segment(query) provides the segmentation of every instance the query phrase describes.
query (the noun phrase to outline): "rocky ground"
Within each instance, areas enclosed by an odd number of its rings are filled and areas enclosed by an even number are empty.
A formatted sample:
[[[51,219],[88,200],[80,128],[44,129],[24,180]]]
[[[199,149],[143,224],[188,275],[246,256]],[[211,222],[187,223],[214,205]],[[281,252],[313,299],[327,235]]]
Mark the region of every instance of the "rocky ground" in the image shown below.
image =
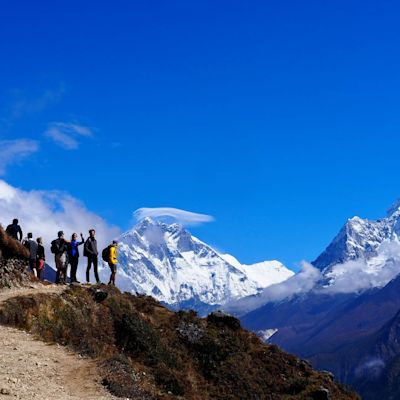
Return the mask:
[[[83,358],[76,354],[68,351],[66,347],[47,344],[37,340],[31,335],[23,331],[8,327],[0,326],[0,399],[12,398],[25,400],[36,399],[68,400],[77,399],[115,399],[101,384],[95,360]],[[61,292],[63,288],[52,286],[40,286],[23,289],[0,290],[0,308],[2,302],[17,295],[42,292],[49,293]]]

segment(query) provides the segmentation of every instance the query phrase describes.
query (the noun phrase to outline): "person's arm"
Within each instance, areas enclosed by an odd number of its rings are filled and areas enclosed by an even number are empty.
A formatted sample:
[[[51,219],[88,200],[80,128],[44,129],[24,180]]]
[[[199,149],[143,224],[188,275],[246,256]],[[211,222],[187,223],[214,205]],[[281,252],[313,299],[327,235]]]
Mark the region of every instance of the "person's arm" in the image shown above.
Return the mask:
[[[89,239],[87,239],[87,241],[85,243],[85,248],[86,252],[90,255],[94,255],[94,252],[93,252],[91,244]]]
[[[77,245],[79,246],[85,243],[85,240],[81,232],[81,243],[80,241]]]
[[[19,241],[21,242],[23,237],[23,233],[21,228],[22,227],[18,226],[18,230],[17,234],[19,233],[20,236]]]

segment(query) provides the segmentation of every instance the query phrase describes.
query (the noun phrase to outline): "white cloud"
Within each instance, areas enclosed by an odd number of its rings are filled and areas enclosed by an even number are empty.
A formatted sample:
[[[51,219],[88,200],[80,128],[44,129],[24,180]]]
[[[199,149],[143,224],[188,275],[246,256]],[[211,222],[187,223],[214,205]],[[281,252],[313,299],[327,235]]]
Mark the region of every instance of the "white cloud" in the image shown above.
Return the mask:
[[[48,129],[44,133],[45,136],[53,140],[56,144],[65,149],[69,150],[73,150],[79,148],[79,137],[92,137],[93,133],[91,129],[87,127],[76,124],[59,122],[49,124]]]
[[[147,217],[155,219],[171,219],[183,225],[187,226],[192,225],[196,225],[213,221],[215,218],[209,215],[196,213],[175,208],[165,207],[160,207],[158,208],[139,208],[134,212],[134,216],[137,220],[141,220]]]
[[[3,180],[0,180],[0,208],[1,224],[5,226],[10,223],[13,218],[18,218],[25,236],[28,232],[32,232],[35,238],[40,236],[44,238],[46,250],[47,261],[50,265],[54,265],[53,256],[50,251],[50,242],[57,237],[57,233],[60,229],[64,231],[66,239],[70,239],[72,233],[83,233],[85,238],[88,236],[88,229],[93,228],[96,230],[99,250],[106,246],[109,242],[120,234],[120,229],[107,223],[103,218],[87,209],[80,201],[64,192],[54,191],[25,191],[10,185]],[[81,264],[78,277],[82,280],[85,268],[83,266],[87,259],[81,258]]]
[[[266,304],[287,300],[298,294],[305,293],[312,291],[318,294],[334,295],[340,293],[360,293],[366,290],[374,288],[381,288],[397,277],[400,273],[400,242],[396,237],[389,241],[384,241],[377,250],[378,255],[368,260],[363,259],[351,260],[340,264],[336,264],[327,271],[323,273],[312,265],[304,262],[301,271],[284,282],[268,287],[259,295],[238,300],[228,305],[225,309],[239,315],[249,312]]]
[[[254,296],[241,299],[226,306],[226,309],[230,312],[240,315],[260,307],[271,302],[278,302],[285,299],[289,299],[295,295],[308,292],[313,289],[322,276],[321,271],[310,264],[306,262],[303,262],[300,271],[296,274],[283,282],[268,287],[263,290],[261,294]]]
[[[363,259],[354,260],[333,266],[331,271],[326,276],[332,280],[331,285],[324,288],[324,292],[329,294],[340,293],[353,293],[376,287],[382,287],[386,285],[400,273],[400,242],[397,239],[389,241],[384,241],[378,249],[378,255],[367,261]]]
[[[39,150],[39,144],[36,140],[22,139],[17,139],[15,140],[0,140],[0,175],[4,175],[8,166],[13,164],[17,164],[21,162],[21,161]]]

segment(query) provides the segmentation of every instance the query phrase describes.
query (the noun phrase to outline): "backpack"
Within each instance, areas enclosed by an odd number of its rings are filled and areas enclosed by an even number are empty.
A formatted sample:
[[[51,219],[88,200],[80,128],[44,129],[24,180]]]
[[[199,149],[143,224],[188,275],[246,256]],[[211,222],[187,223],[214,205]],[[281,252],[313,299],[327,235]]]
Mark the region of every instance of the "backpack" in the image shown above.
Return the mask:
[[[57,243],[57,239],[51,242],[51,247],[50,249],[53,254],[57,254],[59,250],[59,247]]]
[[[108,246],[102,250],[102,259],[106,262],[108,263],[110,260],[110,246]]]

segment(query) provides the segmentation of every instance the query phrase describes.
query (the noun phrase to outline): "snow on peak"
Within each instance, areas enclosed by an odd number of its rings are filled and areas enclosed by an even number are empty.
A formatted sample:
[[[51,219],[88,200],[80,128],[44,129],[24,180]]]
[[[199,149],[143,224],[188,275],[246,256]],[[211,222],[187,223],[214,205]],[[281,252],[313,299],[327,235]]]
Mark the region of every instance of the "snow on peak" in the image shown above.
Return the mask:
[[[260,283],[263,288],[267,287],[280,282],[289,278],[294,275],[294,272],[288,269],[280,262],[276,260],[266,261],[253,264],[250,265],[242,264],[234,257],[228,254],[222,254],[221,256],[229,263],[234,266],[248,276],[250,279]]]
[[[250,266],[243,265],[232,256],[220,254],[207,244],[192,236],[190,232],[178,224],[169,224],[146,218],[139,222],[135,228],[123,234],[119,239],[119,261],[121,268],[119,284],[121,289],[151,295],[159,300],[172,305],[187,305],[195,309],[197,304],[204,305],[222,305],[229,301],[258,293],[267,286],[284,280],[293,275],[293,272],[284,267],[281,263],[274,261],[261,263]]]
[[[390,217],[394,215],[395,214],[399,215],[400,213],[400,198],[398,198],[389,208],[387,211],[387,216]]]
[[[349,219],[345,225],[327,248],[312,264],[322,270],[324,270],[338,264],[348,261],[361,259],[368,260],[378,255],[378,250],[383,242],[387,240],[392,240],[397,237],[400,232],[400,200],[397,200],[389,210],[387,218],[372,220],[364,219],[357,216]]]

